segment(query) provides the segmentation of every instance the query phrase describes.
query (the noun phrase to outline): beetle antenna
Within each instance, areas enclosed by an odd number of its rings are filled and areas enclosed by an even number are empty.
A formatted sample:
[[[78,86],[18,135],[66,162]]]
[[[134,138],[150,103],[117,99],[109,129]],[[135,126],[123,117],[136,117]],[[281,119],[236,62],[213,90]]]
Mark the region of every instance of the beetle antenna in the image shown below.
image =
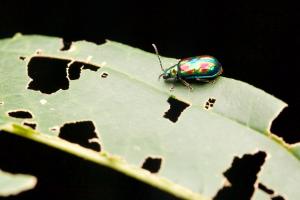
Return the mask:
[[[159,55],[158,50],[155,44],[152,44],[152,45],[154,48],[156,54],[158,58],[162,71],[164,71],[164,68],[163,68],[161,60]]]

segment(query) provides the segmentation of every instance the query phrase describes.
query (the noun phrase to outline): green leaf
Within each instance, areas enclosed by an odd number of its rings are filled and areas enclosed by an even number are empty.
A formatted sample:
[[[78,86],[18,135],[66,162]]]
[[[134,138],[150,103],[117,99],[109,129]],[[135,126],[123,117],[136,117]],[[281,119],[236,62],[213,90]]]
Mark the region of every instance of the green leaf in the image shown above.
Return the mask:
[[[35,177],[30,175],[20,174],[13,174],[0,170],[0,197],[3,196],[15,195],[19,193],[24,191],[29,190],[35,187],[37,181]]]
[[[199,194],[212,198],[224,184],[224,177],[222,173],[230,167],[234,156],[241,157],[245,154],[252,154],[259,150],[266,152],[268,156],[259,174],[258,181],[263,183],[288,199],[300,199],[300,194],[296,183],[300,181],[300,174],[299,155],[292,150],[290,146],[270,133],[270,126],[273,120],[287,104],[266,93],[248,84],[225,77],[220,77],[212,84],[192,84],[193,92],[189,92],[186,87],[178,83],[173,92],[169,90],[172,84],[161,80],[156,80],[161,72],[156,55],[108,40],[105,44],[99,45],[83,41],[75,42],[68,51],[60,51],[63,42],[57,38],[40,36],[27,36],[17,35],[13,38],[0,41],[0,94],[1,110],[0,123],[4,126],[10,122],[22,123],[25,119],[14,119],[8,116],[7,112],[19,110],[28,111],[33,115],[33,119],[26,119],[27,123],[32,122],[36,123],[38,132],[55,136],[59,133],[52,127],[61,127],[66,123],[85,121],[92,121],[96,129],[103,150],[112,154],[120,156],[130,164],[137,167],[127,174],[178,196],[191,199],[200,198]],[[69,84],[49,94],[26,88],[32,80],[28,75],[28,66],[32,58],[67,59],[68,67],[75,61],[91,64],[101,68],[97,70],[82,69],[78,80],[68,80],[69,74],[66,78]],[[190,192],[184,192],[159,181],[153,182],[139,176],[140,172],[137,168],[141,166],[145,159],[150,156],[163,157],[162,165],[158,175],[148,175],[150,177],[159,175],[178,185],[185,187]],[[170,106],[167,101],[172,97],[189,105],[180,115],[177,122],[173,122],[163,116]],[[163,65],[167,67],[175,64],[179,60],[168,58],[162,58]],[[36,136],[23,131],[19,132],[10,127],[9,131],[32,139]],[[206,102],[211,98],[216,100],[210,109],[205,108]],[[52,146],[77,155],[69,146],[62,148],[56,145]],[[84,150],[79,156],[89,157]],[[47,143],[46,137],[38,142]],[[100,77],[104,73],[109,75],[105,78]],[[26,60],[18,59],[22,55]],[[95,163],[98,158],[91,158]],[[107,167],[115,168],[108,163]],[[54,80],[56,76],[52,74]],[[53,140],[52,136],[49,143]]]

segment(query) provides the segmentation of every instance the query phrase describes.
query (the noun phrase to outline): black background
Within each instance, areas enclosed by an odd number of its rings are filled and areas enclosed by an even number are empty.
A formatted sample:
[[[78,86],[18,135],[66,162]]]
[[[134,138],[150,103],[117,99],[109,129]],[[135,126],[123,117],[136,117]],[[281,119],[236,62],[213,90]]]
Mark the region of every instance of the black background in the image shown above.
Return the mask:
[[[209,54],[217,57],[224,67],[224,76],[233,78],[247,82],[287,102],[289,106],[274,123],[272,131],[285,137],[286,141],[293,143],[300,140],[299,115],[300,107],[299,88],[300,84],[298,76],[299,72],[298,52],[300,39],[299,26],[299,14],[297,5],[287,1],[278,3],[274,2],[270,3],[262,1],[258,3],[247,1],[234,2],[222,1],[141,1],[83,1],[79,2],[73,1],[62,1],[58,2],[52,1],[0,1],[0,38],[11,37],[17,32],[25,34],[39,34],[63,37],[66,41],[85,40],[101,43],[106,39],[114,40],[149,51],[153,51],[151,43],[156,43],[161,55],[179,58],[204,54]]]

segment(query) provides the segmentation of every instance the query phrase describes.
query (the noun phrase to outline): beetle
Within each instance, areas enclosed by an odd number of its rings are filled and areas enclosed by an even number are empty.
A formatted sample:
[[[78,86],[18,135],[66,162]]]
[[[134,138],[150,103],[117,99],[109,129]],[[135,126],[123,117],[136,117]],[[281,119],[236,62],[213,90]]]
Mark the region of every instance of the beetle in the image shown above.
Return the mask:
[[[190,80],[195,80],[201,82],[210,82],[212,81],[223,73],[223,68],[219,61],[215,58],[211,56],[206,55],[190,57],[188,58],[180,59],[178,63],[166,69],[163,68],[161,60],[159,55],[158,50],[155,44],[152,44],[159,61],[160,66],[163,73],[159,75],[159,80],[161,77],[166,80],[171,79],[175,81],[180,81],[191,90],[193,89],[187,81]],[[173,87],[170,89],[173,89],[174,85]]]

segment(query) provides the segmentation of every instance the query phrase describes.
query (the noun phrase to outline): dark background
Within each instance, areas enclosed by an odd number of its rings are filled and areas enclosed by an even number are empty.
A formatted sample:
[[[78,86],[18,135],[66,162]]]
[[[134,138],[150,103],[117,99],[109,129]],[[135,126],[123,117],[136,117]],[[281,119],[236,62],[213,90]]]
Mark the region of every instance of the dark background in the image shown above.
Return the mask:
[[[298,56],[300,39],[299,26],[299,10],[297,6],[287,1],[279,3],[273,2],[271,4],[263,1],[256,3],[249,1],[232,2],[226,1],[222,2],[214,1],[142,1],[83,1],[79,2],[73,1],[62,1],[58,2],[50,1],[0,1],[0,38],[11,37],[17,32],[25,34],[41,34],[62,37],[65,41],[86,40],[101,43],[106,39],[114,40],[149,51],[153,51],[151,43],[156,43],[161,55],[179,58],[204,54],[209,54],[217,57],[224,67],[224,76],[233,78],[247,82],[287,102],[289,106],[273,124],[272,131],[284,137],[286,141],[293,143],[300,140],[299,114],[300,109],[299,84],[299,67]]]

